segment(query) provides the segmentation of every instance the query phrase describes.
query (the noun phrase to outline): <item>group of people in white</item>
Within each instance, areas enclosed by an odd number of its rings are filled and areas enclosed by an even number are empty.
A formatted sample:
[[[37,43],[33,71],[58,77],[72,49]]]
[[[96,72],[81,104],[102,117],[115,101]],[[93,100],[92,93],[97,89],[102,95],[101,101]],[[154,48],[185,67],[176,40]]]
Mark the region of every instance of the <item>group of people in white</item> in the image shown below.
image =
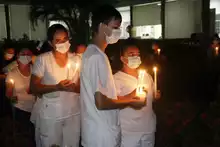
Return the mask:
[[[81,143],[83,147],[153,147],[156,128],[156,117],[153,111],[152,104],[155,98],[159,98],[159,94],[154,90],[154,82],[149,74],[145,73],[146,93],[146,102],[139,98],[136,93],[138,74],[138,68],[141,63],[140,52],[137,46],[128,42],[122,48],[120,58],[122,65],[122,69],[113,75],[109,61],[105,51],[107,45],[116,43],[119,39],[121,34],[120,27],[122,18],[119,12],[112,6],[106,5],[100,7],[93,12],[92,23],[93,38],[91,43],[83,54],[82,57],[76,54],[69,53],[70,43],[67,29],[61,25],[56,24],[50,27],[47,34],[48,40],[53,49],[52,51],[39,55],[32,66],[30,63],[32,54],[30,50],[26,49],[20,51],[17,58],[18,66],[7,74],[6,83],[7,84],[6,93],[7,97],[18,100],[14,105],[17,111],[25,113],[29,116],[35,127],[35,139],[37,147],[50,147],[56,145],[62,147],[79,147],[81,135]]]

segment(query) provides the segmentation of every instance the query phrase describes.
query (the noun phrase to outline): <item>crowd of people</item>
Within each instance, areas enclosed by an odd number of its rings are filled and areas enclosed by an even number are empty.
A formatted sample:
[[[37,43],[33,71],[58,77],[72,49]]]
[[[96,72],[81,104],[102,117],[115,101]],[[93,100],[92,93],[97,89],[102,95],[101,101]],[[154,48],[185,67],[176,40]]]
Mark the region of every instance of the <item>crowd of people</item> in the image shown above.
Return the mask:
[[[139,77],[138,70],[142,63],[147,64],[152,60],[142,60],[140,51],[137,45],[130,39],[126,40],[121,48],[119,60],[121,65],[120,69],[113,74],[109,60],[105,52],[107,45],[116,43],[119,40],[121,33],[120,27],[122,19],[120,13],[112,6],[105,5],[93,12],[92,21],[92,42],[87,47],[82,44],[78,45],[75,52],[70,52],[70,41],[68,31],[64,26],[57,24],[53,25],[48,29],[47,36],[47,46],[44,52],[39,55],[34,55],[31,50],[27,48],[23,48],[16,52],[13,48],[8,48],[5,52],[1,67],[1,78],[5,78],[5,95],[12,108],[13,118],[21,124],[21,129],[30,131],[33,136],[29,137],[35,141],[37,147],[78,147],[81,145],[84,147],[154,147],[156,127],[156,116],[153,110],[153,102],[160,98],[160,92],[154,89],[155,84],[152,77],[149,73],[145,73],[143,84],[144,95],[141,96],[137,95],[138,77]],[[160,49],[157,44],[153,44],[154,55],[148,58],[163,64],[166,60],[164,56],[160,55]]]

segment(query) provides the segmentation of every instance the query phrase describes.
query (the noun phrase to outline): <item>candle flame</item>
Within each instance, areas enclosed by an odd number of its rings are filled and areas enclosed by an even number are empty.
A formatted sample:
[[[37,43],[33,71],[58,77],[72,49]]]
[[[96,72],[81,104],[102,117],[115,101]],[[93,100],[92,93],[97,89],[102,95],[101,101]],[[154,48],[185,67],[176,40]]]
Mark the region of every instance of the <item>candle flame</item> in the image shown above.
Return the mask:
[[[14,80],[12,79],[10,79],[11,84],[14,84]]]
[[[158,54],[160,54],[161,50],[162,49],[157,49]]]
[[[215,50],[218,51],[219,49],[219,47],[216,47]]]
[[[71,64],[69,63],[68,62],[67,67],[70,69]]]
[[[156,66],[154,68],[153,66],[153,71],[156,72],[158,71],[156,70],[158,70]]]

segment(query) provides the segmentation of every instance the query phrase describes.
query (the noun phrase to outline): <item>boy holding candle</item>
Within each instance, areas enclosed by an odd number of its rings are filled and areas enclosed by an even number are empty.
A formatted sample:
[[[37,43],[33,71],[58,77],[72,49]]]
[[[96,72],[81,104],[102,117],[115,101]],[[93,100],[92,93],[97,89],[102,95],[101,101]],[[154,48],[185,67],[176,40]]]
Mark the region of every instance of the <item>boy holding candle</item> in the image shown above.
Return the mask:
[[[128,107],[120,111],[120,119],[122,134],[122,142],[121,147],[154,147],[154,134],[156,130],[156,117],[153,110],[152,105],[154,97],[154,83],[152,78],[146,71],[140,70],[139,74],[137,68],[141,65],[140,53],[138,48],[130,38],[126,43],[121,52],[120,59],[122,63],[122,67],[121,70],[117,72],[114,76],[116,88],[117,90],[118,96],[122,96],[126,95],[141,85],[146,90],[145,97],[147,100],[147,104],[143,108],[136,110]],[[155,98],[159,98],[159,94],[157,94]]]
[[[117,97],[117,94],[113,77],[112,72],[108,58],[105,53],[105,50],[108,44],[113,44],[117,42],[121,34],[120,26],[121,24],[121,15],[114,7],[107,5],[99,7],[93,14],[92,21],[93,41],[87,48],[82,58],[81,76],[80,83],[81,117],[82,129],[82,145],[85,147],[120,147],[120,126],[118,117],[119,111],[118,109],[123,108],[130,106],[136,108],[141,108],[145,103],[137,98],[135,94],[136,90],[132,91],[125,96]]]

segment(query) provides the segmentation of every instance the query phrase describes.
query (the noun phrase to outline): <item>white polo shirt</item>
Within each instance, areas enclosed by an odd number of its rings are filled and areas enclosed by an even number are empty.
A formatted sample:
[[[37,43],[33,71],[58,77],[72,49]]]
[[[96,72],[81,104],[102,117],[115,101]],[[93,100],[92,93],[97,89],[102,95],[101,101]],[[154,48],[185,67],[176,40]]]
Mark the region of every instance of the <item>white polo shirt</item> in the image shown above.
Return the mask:
[[[32,74],[36,75],[38,77],[42,78],[41,83],[45,85],[53,85],[57,84],[61,81],[67,79],[71,80],[75,83],[78,80],[79,76],[79,71],[78,66],[76,69],[76,63],[80,63],[82,61],[78,61],[75,57],[70,54],[68,54],[68,62],[71,66],[68,68],[67,64],[65,67],[61,67],[57,64],[53,54],[52,51],[44,53],[39,56],[38,56],[34,64]],[[73,92],[57,91],[56,92],[52,92],[50,93],[44,94],[42,99],[46,102],[49,100],[54,101],[50,103],[56,103],[55,106],[51,106],[51,109],[48,105],[48,116],[44,117],[49,117],[49,116],[59,118],[63,118],[78,114],[80,113],[80,110],[78,94]]]
[[[85,147],[116,147],[120,146],[120,129],[118,116],[119,114],[119,110],[98,110],[95,104],[95,99],[94,95],[97,90],[109,98],[116,99],[117,95],[114,81],[109,61],[105,53],[100,50],[96,45],[89,45],[86,51],[83,55],[82,61],[81,76],[81,87],[80,98],[81,102],[82,130],[82,145]]]
[[[140,110],[136,110],[128,107],[124,109],[120,110],[120,121],[122,130],[122,134],[124,131],[129,132],[143,132],[144,134],[153,133],[155,132],[156,128],[156,116],[153,110],[152,106],[153,100],[154,84],[151,76],[147,73],[148,74],[145,74],[144,82],[147,86],[147,92],[148,90],[147,97],[147,105],[141,109]],[[119,71],[114,76],[116,88],[119,96],[124,96],[130,93],[137,88],[138,80],[137,78],[126,73]]]

